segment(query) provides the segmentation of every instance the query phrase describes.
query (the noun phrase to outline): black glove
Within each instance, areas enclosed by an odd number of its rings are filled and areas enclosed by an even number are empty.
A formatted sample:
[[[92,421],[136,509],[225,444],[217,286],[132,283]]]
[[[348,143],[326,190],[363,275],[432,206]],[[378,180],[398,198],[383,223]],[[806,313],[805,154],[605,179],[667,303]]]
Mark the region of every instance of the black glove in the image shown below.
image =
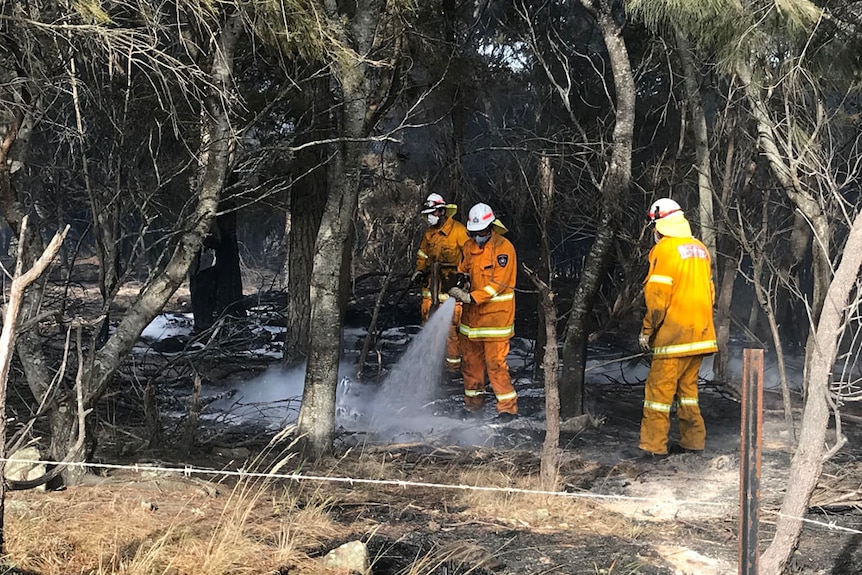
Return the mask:
[[[469,304],[474,302],[469,292],[465,290],[458,287],[454,287],[449,290],[448,295],[458,301],[464,303]]]
[[[470,276],[465,273],[458,273],[455,277],[455,281],[454,286],[468,291],[470,290]]]

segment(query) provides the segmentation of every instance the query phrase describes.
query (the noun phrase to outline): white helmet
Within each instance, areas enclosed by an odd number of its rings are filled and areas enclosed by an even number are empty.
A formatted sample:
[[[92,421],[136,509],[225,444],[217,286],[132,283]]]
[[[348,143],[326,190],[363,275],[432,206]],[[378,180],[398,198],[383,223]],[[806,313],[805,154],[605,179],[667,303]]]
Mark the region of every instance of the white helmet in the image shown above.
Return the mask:
[[[446,207],[446,203],[444,199],[440,195],[435,193],[431,193],[426,199],[421,210],[421,214],[428,214],[432,213],[438,209]]]
[[[681,206],[675,201],[669,198],[662,198],[655,201],[649,208],[648,217],[651,222],[655,222],[677,212],[682,212]]]
[[[482,203],[478,203],[471,208],[468,215],[468,219],[466,225],[468,232],[475,232],[484,230],[496,220],[495,216],[491,208],[486,204]]]

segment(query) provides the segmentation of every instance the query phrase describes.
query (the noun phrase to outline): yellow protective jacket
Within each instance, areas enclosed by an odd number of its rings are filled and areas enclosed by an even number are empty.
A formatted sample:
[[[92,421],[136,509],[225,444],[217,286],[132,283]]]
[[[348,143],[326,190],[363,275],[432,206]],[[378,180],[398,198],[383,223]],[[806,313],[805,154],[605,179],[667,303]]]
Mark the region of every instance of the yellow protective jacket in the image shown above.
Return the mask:
[[[645,300],[647,311],[643,321],[642,333],[649,336],[654,357],[671,358],[716,353],[717,347],[712,311],[715,293],[711,273],[711,260],[707,249],[703,243],[693,237],[664,237],[650,250],[649,257],[650,268],[644,284]]]
[[[455,273],[462,258],[462,249],[469,239],[466,227],[461,223],[453,219],[447,205],[447,213],[451,216],[439,227],[430,227],[426,230],[420,243],[415,267],[416,271],[430,271],[432,264],[437,261],[441,267],[441,280]],[[422,292],[423,298],[431,299],[430,278],[426,282]],[[448,296],[442,289],[439,297],[439,301],[447,300]],[[451,209],[453,215],[455,210]]]
[[[514,333],[514,316],[515,308],[514,289],[516,281],[517,262],[514,246],[495,229],[485,246],[481,247],[471,238],[464,247],[463,258],[458,270],[470,276],[471,296],[474,303],[464,305],[459,330],[461,334],[472,340],[498,341],[510,339]]]

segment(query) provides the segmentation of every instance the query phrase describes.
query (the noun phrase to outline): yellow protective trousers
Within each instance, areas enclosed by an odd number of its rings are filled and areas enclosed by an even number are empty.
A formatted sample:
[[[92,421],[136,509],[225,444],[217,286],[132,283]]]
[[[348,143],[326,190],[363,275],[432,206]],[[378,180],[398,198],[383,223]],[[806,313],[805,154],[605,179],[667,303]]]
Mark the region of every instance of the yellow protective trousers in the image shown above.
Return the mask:
[[[506,360],[509,350],[509,340],[496,341],[482,340],[472,340],[462,334],[460,341],[462,356],[462,373],[464,381],[465,395],[465,408],[469,411],[477,411],[482,408],[484,401],[486,372],[497,401],[497,412],[517,414],[517,394],[512,384],[508,366]]]
[[[680,434],[680,447],[691,450],[704,450],[706,435],[705,425],[698,404],[698,374],[704,355],[671,358],[653,358],[645,387],[645,397],[640,434],[639,448],[655,454],[666,454],[670,424],[670,413],[675,395],[677,399],[677,412]]]
[[[463,306],[462,302],[456,302],[453,315],[452,324],[450,325],[446,348],[446,369],[453,372],[460,370],[461,364],[461,359],[460,340],[458,332],[462,314]],[[431,298],[422,298],[420,307],[423,325],[428,319],[431,312]]]

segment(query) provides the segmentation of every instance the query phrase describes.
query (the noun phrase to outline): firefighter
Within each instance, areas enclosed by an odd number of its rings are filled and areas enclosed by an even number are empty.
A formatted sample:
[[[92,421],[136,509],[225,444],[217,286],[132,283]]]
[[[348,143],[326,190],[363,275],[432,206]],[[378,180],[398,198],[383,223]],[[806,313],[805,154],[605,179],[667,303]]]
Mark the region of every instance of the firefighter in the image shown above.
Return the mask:
[[[466,227],[471,238],[465,246],[459,270],[469,278],[469,288],[453,287],[448,294],[465,304],[459,329],[463,361],[462,365],[465,393],[465,408],[468,415],[478,413],[483,406],[486,374],[496,397],[498,421],[505,422],[515,418],[518,412],[517,395],[512,383],[506,359],[509,351],[509,344],[514,332],[515,290],[517,263],[514,247],[503,235],[507,230],[487,204],[479,203],[470,210]]]
[[[424,234],[417,255],[415,270],[411,279],[414,284],[424,279],[420,309],[423,323],[427,320],[432,310],[448,298],[448,290],[455,285],[458,273],[457,269],[462,257],[462,249],[469,239],[465,226],[453,218],[458,208],[455,204],[447,204],[439,194],[432,193],[427,198],[420,212],[426,216],[429,225]],[[461,355],[457,328],[461,320],[462,307],[460,302],[456,302],[455,309],[446,348],[446,366],[449,371],[457,374],[461,365]],[[437,293],[437,303],[432,302],[432,286]]]
[[[701,451],[705,448],[706,429],[698,404],[698,374],[703,358],[718,351],[712,313],[714,297],[710,255],[704,244],[692,236],[690,225],[678,203],[668,198],[662,198],[652,204],[648,216],[654,227],[655,244],[649,254],[649,271],[644,282],[646,310],[638,340],[641,351],[653,353],[645,388],[645,398],[638,448],[654,456],[667,454],[671,407],[676,396],[680,435],[679,445],[673,445],[670,452]]]

